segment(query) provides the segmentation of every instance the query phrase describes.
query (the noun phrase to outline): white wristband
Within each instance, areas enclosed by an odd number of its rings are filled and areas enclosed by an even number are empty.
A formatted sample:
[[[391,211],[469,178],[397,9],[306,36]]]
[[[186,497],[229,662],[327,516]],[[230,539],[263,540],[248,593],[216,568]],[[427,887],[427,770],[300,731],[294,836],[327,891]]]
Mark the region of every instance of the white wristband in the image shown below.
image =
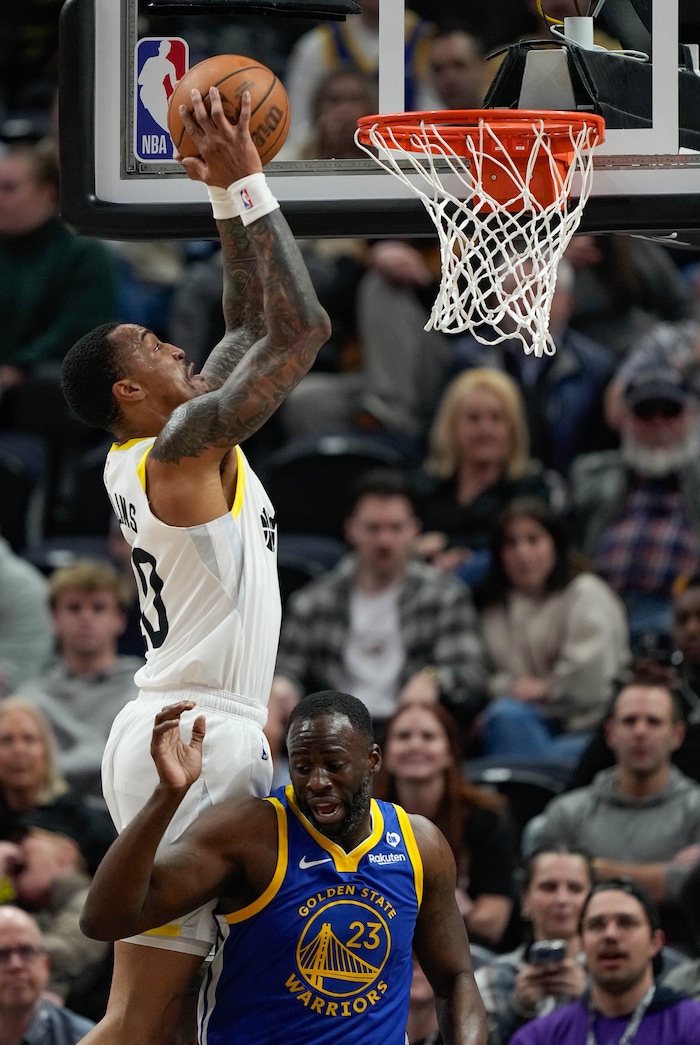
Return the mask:
[[[217,186],[209,186],[208,184],[207,188],[212,208],[212,212],[215,220],[226,220],[237,216],[237,211],[228,190]]]
[[[247,226],[259,218],[279,208],[279,204],[273,195],[266,181],[264,173],[259,172],[243,178],[233,183],[227,188],[233,205],[244,226]]]

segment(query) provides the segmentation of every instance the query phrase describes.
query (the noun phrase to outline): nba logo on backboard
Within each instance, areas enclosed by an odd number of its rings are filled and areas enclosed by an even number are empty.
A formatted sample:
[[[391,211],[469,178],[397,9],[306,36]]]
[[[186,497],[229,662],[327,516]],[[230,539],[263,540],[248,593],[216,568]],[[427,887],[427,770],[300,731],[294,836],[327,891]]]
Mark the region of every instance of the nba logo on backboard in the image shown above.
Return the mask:
[[[145,38],[138,41],[135,52],[134,112],[134,154],[140,161],[160,162],[172,159],[175,150],[167,128],[167,116],[168,102],[177,81],[188,71],[188,42],[180,38]]]

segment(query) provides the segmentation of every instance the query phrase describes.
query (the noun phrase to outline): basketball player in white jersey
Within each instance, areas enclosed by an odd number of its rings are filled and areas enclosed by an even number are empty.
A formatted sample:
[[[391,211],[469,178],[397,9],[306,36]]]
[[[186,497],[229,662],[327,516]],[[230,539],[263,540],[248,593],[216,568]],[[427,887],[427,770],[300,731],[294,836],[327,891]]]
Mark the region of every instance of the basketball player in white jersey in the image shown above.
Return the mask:
[[[187,131],[198,146],[199,155],[182,161],[191,179],[206,182],[223,248],[225,333],[198,375],[180,348],[161,342],[153,331],[132,324],[109,324],[83,337],[64,359],[62,381],[67,402],[84,422],[105,427],[116,440],[107,457],[105,483],[122,530],[130,544],[148,650],[145,667],[136,674],[140,694],[115,720],[103,759],[103,790],[119,831],[134,817],[157,782],[149,748],[155,711],[182,698],[196,702],[185,730],[204,709],[208,725],[202,780],[182,806],[167,840],[178,837],[203,809],[226,796],[269,793],[272,763],[263,730],[278,641],[280,614],[274,510],[238,444],[259,428],[308,370],[331,331],[293,238],[267,185],[249,132],[250,98],[245,92],[238,125],[227,122],[215,88],[209,115],[198,92],[193,92],[193,114],[180,109]],[[85,1040],[92,1045],[161,1045],[171,1041],[186,989],[213,942],[215,927],[211,905],[164,927],[116,945],[112,989],[106,1015]]]

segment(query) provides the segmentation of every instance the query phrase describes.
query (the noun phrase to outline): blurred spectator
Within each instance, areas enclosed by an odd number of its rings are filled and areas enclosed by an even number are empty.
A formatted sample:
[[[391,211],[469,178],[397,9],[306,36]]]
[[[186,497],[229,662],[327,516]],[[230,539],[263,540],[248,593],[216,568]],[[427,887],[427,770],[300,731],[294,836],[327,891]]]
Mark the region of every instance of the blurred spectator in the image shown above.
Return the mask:
[[[179,286],[174,292],[171,304],[169,323],[170,336],[173,344],[186,346],[187,356],[199,371],[208,357],[212,345],[218,344],[224,333],[224,322],[221,302],[223,273],[221,251],[216,251],[205,259],[193,262],[187,269]]]
[[[312,102],[311,114],[312,120],[307,139],[302,142],[291,142],[277,158],[281,159],[365,159],[365,153],[354,143],[358,118],[378,112],[378,93],[376,79],[352,65],[346,64],[326,72],[318,83]]]
[[[697,318],[673,322],[659,322],[634,345],[616,372],[605,393],[605,412],[609,424],[618,431],[624,415],[624,394],[628,381],[641,370],[667,364],[680,372],[696,394],[700,393],[700,322]]]
[[[528,825],[524,847],[561,843],[582,847],[594,857],[593,865],[596,881],[623,874],[631,877],[645,887],[661,906],[664,927],[674,945],[687,939],[687,927],[677,905],[679,891],[694,862],[700,860],[700,786],[682,774],[671,762],[671,754],[681,743],[685,728],[678,699],[669,685],[665,669],[640,665],[616,696],[606,728],[607,741],[615,756],[615,767],[597,773],[592,784],[553,798],[542,815]]]
[[[633,348],[640,337],[661,321],[677,321],[688,317],[691,313],[689,293],[682,276],[668,253],[662,246],[645,239],[617,234],[575,236],[567,249],[565,257],[575,270],[573,311],[570,318],[571,326],[595,341],[609,347],[620,359]]]
[[[15,906],[0,907],[0,1039],[7,1045],[19,1045],[31,1043],[46,1045],[74,1045],[83,1039],[94,1024],[45,996],[49,980],[51,963],[43,936],[35,919]]]
[[[292,143],[303,142],[311,137],[312,115],[312,102],[319,83],[326,72],[342,66],[353,66],[370,75],[377,75],[379,55],[379,0],[363,0],[360,14],[348,16],[345,21],[325,23],[303,34],[291,49],[284,82],[290,99],[291,119],[290,139]],[[428,60],[429,42],[435,28],[408,9],[405,14],[405,110],[437,108],[429,83]]]
[[[457,867],[457,901],[464,918],[471,942],[493,949],[499,945],[510,919],[514,893],[513,868],[515,841],[505,816],[505,801],[501,796],[476,787],[461,775],[463,759],[458,731],[451,715],[440,705],[412,704],[399,709],[386,723],[382,768],[373,788],[375,798],[397,803],[409,812],[427,817],[441,829],[452,849]]]
[[[489,366],[505,371],[518,383],[525,405],[532,455],[547,468],[554,469],[566,476],[576,455],[612,447],[616,441],[614,434],[606,425],[603,412],[604,391],[613,374],[616,358],[610,349],[572,329],[570,322],[573,306],[574,269],[563,259],[558,267],[555,291],[552,299],[549,329],[556,347],[556,354],[539,358],[525,353],[521,341],[516,338],[485,346],[471,334],[456,335],[452,340],[453,352],[450,372],[455,373],[465,368]],[[488,339],[488,327],[480,326],[478,332]],[[505,285],[510,292],[517,290],[514,279],[512,286]]]
[[[125,626],[129,595],[117,571],[106,562],[84,560],[54,572],[50,578],[49,597],[53,625],[58,647],[58,661],[43,674],[23,685],[18,693],[35,702],[46,715],[57,736],[61,769],[70,784],[83,793],[102,799],[100,767],[104,747],[112,722],[123,706],[138,695],[133,676],[143,662],[141,658],[117,655],[117,641]]]
[[[77,235],[61,221],[58,213],[59,171],[55,145],[47,138],[35,144],[15,144],[0,155],[0,307],[5,318],[0,353],[0,443],[15,455],[28,479],[41,483],[43,516],[36,524],[51,534],[61,523],[60,488],[70,455],[92,442],[93,432],[77,422],[66,404],[59,383],[60,361],[76,339],[97,324],[116,318],[116,278],[111,257],[102,242]]]
[[[285,612],[266,730],[274,754],[279,748],[281,735],[289,710],[307,692],[332,688],[353,693],[366,704],[379,727],[398,707],[408,703],[444,703],[466,726],[485,702],[485,666],[481,641],[476,629],[476,617],[467,586],[412,558],[411,550],[419,525],[413,510],[408,481],[402,473],[378,470],[368,473],[358,485],[346,525],[346,537],[353,550],[336,567],[291,595]]]
[[[449,340],[442,332],[423,330],[439,276],[439,257],[431,244],[420,248],[407,241],[382,240],[355,252],[355,266],[348,270],[353,276],[352,298],[344,296],[341,303],[352,306],[359,357],[355,371],[332,375],[320,373],[317,366],[298,386],[284,405],[283,420],[288,431],[296,436],[319,430],[364,430],[390,440],[409,457],[414,456],[442,384],[449,355]],[[336,299],[331,308],[337,313],[340,304]]]
[[[478,38],[459,28],[443,28],[432,38],[430,49],[430,69],[432,84],[441,108],[452,110],[478,109],[482,107],[486,88],[487,66],[482,44]]]
[[[553,491],[544,472],[529,456],[529,440],[521,395],[515,382],[506,374],[491,368],[475,368],[460,374],[447,387],[440,401],[429,437],[429,455],[419,482],[418,511],[424,531],[416,543],[417,552],[441,570],[456,571],[473,586],[483,578],[490,561],[489,549],[494,518],[515,496],[530,495],[552,502],[559,488]]]
[[[0,4],[0,114],[7,117],[1,132],[9,138],[22,130],[26,133],[28,128],[41,137],[47,130],[52,99],[58,80],[58,34],[59,14],[64,0],[25,0],[20,4]]]
[[[512,1045],[558,1045],[563,1042],[624,1042],[625,1036],[639,1045],[695,1045],[700,1018],[700,1004],[656,984],[655,978],[660,963],[664,938],[655,904],[646,891],[630,880],[616,878],[599,882],[587,897],[582,911],[581,926],[582,946],[589,977],[589,991],[572,1004],[524,1026],[511,1039]]]
[[[172,299],[185,274],[187,261],[185,244],[180,241],[162,240],[158,241],[107,241],[106,245],[113,259],[117,273],[117,315],[129,317],[129,321],[158,331],[166,340],[170,340],[169,321]]]
[[[530,12],[524,0],[492,0],[488,5],[484,4],[455,5],[453,0],[409,0],[411,9],[435,22],[441,29],[448,30],[456,25],[484,41],[484,46],[487,51],[532,29],[535,24],[535,18]]]
[[[700,863],[698,863],[689,874],[681,890],[679,901],[680,906],[688,920],[693,939],[693,951],[695,957],[671,970],[664,978],[664,984],[668,987],[681,992],[700,1002]]]
[[[679,578],[673,586],[673,623],[672,640],[668,647],[652,640],[641,654],[641,658],[648,658],[660,664],[667,664],[669,681],[675,688],[680,698],[681,710],[686,729],[682,742],[672,754],[673,763],[687,776],[700,783],[700,575]],[[596,773],[614,765],[614,756],[606,742],[606,725],[604,720],[599,726],[594,737],[584,752],[570,780],[570,787],[580,787],[590,784]]]
[[[436,329],[424,330],[440,281],[440,255],[437,241],[380,240],[371,247],[367,263],[368,271],[358,290],[358,327],[364,362],[364,384],[359,403],[360,409],[383,431],[411,440],[421,445],[444,383],[450,348],[450,338]]]
[[[43,713],[30,701],[21,697],[10,697],[0,703],[0,838],[11,840],[19,838],[30,827],[38,827],[70,837],[76,841],[88,872],[93,873],[116,834],[107,811],[96,807],[80,792],[69,788],[58,767],[55,738]]]
[[[494,532],[491,569],[477,594],[481,628],[491,667],[489,686],[491,700],[481,718],[484,749],[486,755],[519,754],[575,760],[582,752],[611,695],[614,682],[630,660],[627,621],[623,605],[604,581],[591,572],[577,569],[571,554],[565,527],[542,500],[517,497],[501,514]]]
[[[700,316],[700,261],[696,260],[689,264],[683,265],[682,270],[683,277],[690,293],[692,311],[695,316]]]
[[[414,954],[413,959],[413,970],[410,993],[409,1010],[406,1029],[406,1033],[409,1045],[442,1045],[443,1040],[439,1028],[435,1003],[435,996],[432,988]]]
[[[47,989],[56,1000],[64,1000],[74,982],[91,966],[102,959],[109,949],[106,943],[89,939],[82,934],[79,925],[80,916],[91,881],[81,857],[78,844],[73,838],[38,828],[31,828],[16,842],[0,841],[0,874],[13,902],[34,916],[44,936],[44,945],[50,960],[50,969]]]
[[[52,652],[52,632],[47,599],[48,585],[42,573],[30,563],[14,553],[6,541],[0,537],[0,697],[6,696],[24,682],[38,674],[45,668]]]
[[[115,273],[106,248],[96,240],[78,237],[63,224],[58,215],[59,173],[55,147],[47,140],[35,145],[12,145],[0,158],[0,307],[5,318],[0,356],[0,420],[3,426],[23,427],[20,422],[31,415],[31,405],[22,398],[32,393],[27,381],[45,364],[57,364],[77,338],[98,323],[116,318]],[[65,415],[61,409],[62,400],[56,377],[56,422]]]
[[[700,546],[700,467],[698,421],[698,398],[681,372],[662,359],[656,366],[646,364],[628,378],[620,404],[621,449],[578,457],[571,470],[572,506],[579,547],[593,561],[596,570],[622,598],[627,608],[633,645],[644,632],[670,633],[671,589],[676,576],[692,574],[698,566]]]
[[[522,889],[521,912],[527,923],[526,937],[513,952],[500,956],[476,972],[476,980],[487,1013],[488,1045],[507,1045],[513,1033],[524,1024],[566,1005],[582,994],[586,985],[586,973],[582,959],[579,923],[582,907],[593,882],[589,859],[582,851],[561,845],[540,848],[526,861]],[[561,941],[565,944],[564,954],[544,961],[535,944],[547,945]]]

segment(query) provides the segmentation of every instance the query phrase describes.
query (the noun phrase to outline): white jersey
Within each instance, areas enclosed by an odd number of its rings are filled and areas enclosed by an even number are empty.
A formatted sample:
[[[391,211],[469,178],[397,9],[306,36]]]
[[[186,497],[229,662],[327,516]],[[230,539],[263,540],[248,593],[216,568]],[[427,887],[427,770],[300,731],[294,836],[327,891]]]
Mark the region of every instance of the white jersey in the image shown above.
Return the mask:
[[[266,707],[274,672],[281,618],[281,608],[276,557],[276,526],[273,508],[262,486],[239,447],[235,447],[238,463],[236,496],[231,511],[211,522],[191,527],[177,527],[164,524],[151,513],[146,490],[146,461],[155,439],[147,437],[113,445],[108,453],[104,474],[105,484],[125,538],[132,548],[132,562],[139,592],[142,628],[147,644],[146,664],[134,676],[141,690],[179,690],[205,688],[234,696],[244,703]]]

